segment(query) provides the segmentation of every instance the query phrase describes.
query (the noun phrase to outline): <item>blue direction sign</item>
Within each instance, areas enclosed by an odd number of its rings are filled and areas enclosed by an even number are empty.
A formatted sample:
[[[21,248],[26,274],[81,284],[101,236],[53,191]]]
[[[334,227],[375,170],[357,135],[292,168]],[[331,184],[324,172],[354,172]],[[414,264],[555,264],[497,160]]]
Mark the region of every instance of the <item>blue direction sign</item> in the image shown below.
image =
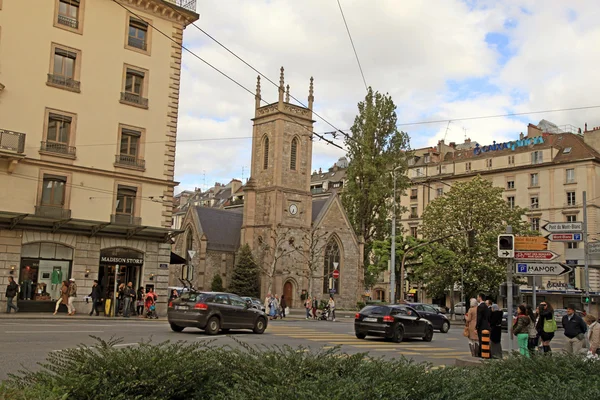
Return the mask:
[[[557,263],[516,263],[516,273],[519,274],[532,276],[535,275],[545,275],[543,276],[551,275],[558,276],[569,272],[573,269],[565,264]]]

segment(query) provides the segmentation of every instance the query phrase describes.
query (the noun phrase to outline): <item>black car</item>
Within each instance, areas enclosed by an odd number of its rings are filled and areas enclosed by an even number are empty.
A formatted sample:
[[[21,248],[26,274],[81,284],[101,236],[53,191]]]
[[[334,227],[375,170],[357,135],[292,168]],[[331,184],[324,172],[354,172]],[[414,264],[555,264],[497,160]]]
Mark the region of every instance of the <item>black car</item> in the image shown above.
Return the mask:
[[[251,302],[247,302],[235,294],[216,292],[200,292],[193,291],[182,293],[180,298],[172,300],[169,304],[167,315],[172,331],[180,332],[187,327],[194,327],[204,330],[211,335],[217,334],[221,330],[226,332],[232,329],[251,329],[254,333],[261,334],[267,329],[268,320],[267,315],[262,311],[252,307]]]
[[[376,306],[368,306],[362,309],[355,317],[355,334],[357,338],[363,339],[367,336],[379,336],[398,343],[405,338],[412,338],[416,337],[421,338],[428,343],[433,339],[434,330],[432,324],[426,319],[421,317],[418,312],[411,307],[404,305],[378,305]]]
[[[447,333],[451,327],[450,320],[444,314],[433,306],[428,304],[418,303],[408,303],[408,305],[415,309],[422,317],[430,321],[434,328],[442,333]]]

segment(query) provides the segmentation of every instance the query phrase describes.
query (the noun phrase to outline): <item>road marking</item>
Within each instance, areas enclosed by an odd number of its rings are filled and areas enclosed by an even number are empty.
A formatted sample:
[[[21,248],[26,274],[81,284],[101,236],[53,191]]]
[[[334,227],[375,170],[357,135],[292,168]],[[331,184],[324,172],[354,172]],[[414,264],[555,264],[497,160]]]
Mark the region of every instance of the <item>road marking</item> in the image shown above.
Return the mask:
[[[453,341],[457,341],[461,339],[457,338],[446,338],[448,339],[444,339],[446,340]]]
[[[98,330],[90,331],[74,331],[71,330],[67,331],[5,331],[5,333],[10,334],[38,334],[67,333],[105,333],[102,331],[96,331]]]

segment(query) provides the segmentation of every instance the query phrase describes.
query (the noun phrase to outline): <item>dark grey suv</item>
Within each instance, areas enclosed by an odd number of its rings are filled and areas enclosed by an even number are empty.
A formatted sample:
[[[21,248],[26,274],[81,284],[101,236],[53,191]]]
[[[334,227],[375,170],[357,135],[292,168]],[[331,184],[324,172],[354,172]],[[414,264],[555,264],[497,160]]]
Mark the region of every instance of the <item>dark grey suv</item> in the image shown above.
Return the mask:
[[[252,307],[252,304],[247,302],[237,295],[228,293],[206,292],[191,291],[182,293],[181,297],[170,302],[167,315],[172,331],[180,332],[187,327],[193,327],[205,330],[208,334],[213,335],[221,331],[227,332],[231,329],[251,329],[254,333],[261,334],[267,329],[268,319],[265,313]]]

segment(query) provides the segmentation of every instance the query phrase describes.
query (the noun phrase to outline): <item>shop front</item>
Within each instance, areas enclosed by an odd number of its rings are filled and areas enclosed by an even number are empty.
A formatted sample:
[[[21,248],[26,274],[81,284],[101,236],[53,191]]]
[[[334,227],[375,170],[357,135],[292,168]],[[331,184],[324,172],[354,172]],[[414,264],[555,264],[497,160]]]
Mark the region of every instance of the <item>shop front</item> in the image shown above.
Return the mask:
[[[126,248],[110,248],[101,250],[100,255],[98,275],[98,280],[106,299],[113,299],[115,291],[122,284],[127,285],[130,281],[133,287],[136,291],[142,282],[142,277],[144,261],[144,254],[137,250]]]

